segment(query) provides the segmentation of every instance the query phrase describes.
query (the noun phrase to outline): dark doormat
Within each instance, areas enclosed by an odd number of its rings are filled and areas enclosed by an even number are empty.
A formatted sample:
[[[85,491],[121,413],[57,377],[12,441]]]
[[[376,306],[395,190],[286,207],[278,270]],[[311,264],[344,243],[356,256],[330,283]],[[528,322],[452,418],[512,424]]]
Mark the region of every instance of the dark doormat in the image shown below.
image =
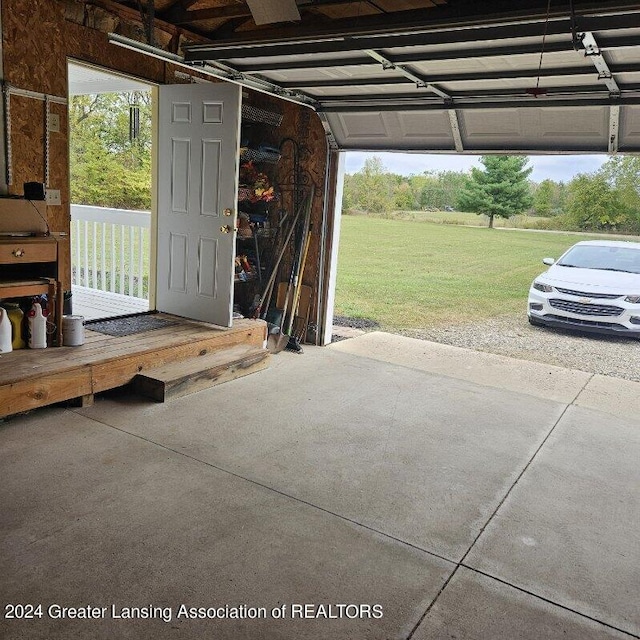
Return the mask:
[[[93,331],[112,336],[121,337],[132,335],[166,327],[177,324],[177,321],[156,317],[152,315],[141,315],[123,318],[119,318],[89,322],[86,323],[86,328]]]

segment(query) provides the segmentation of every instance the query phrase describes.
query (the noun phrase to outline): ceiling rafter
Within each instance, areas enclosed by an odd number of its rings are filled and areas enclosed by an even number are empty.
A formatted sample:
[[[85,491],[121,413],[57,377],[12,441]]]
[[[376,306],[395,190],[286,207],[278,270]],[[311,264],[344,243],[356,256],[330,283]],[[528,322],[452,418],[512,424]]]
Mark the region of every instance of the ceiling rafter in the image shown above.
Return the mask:
[[[162,19],[175,24],[180,24],[176,19],[184,13],[188,11],[189,8],[198,2],[198,0],[176,0],[161,12],[157,12]]]
[[[203,21],[212,20],[220,20],[234,18],[246,17],[250,18],[252,14],[246,4],[231,5],[190,10],[188,9],[199,0],[182,0],[182,2],[172,6],[166,13],[166,19],[172,21],[176,24],[186,24]],[[298,7],[301,11],[348,4],[354,4],[354,0],[303,0],[298,3]],[[361,1],[366,4],[375,4],[366,0]],[[379,12],[384,13],[379,7],[375,7]]]
[[[86,4],[100,8],[127,21],[142,24],[142,20],[138,9],[118,1],[114,0],[85,0]],[[154,28],[173,35],[183,34],[191,40],[198,42],[206,42],[208,39],[201,34],[189,29],[183,29],[168,21],[161,18],[156,14],[153,24]]]

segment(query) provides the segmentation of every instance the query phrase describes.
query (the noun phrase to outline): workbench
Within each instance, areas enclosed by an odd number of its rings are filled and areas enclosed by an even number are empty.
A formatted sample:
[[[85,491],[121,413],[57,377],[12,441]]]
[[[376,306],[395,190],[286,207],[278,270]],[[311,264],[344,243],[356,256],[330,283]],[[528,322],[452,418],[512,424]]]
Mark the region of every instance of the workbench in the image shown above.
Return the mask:
[[[59,250],[57,238],[50,236],[0,236],[0,300],[14,299],[42,295],[47,295],[49,313],[48,322],[52,322],[56,328],[52,336],[47,332],[50,345],[62,346],[63,293],[59,273]]]

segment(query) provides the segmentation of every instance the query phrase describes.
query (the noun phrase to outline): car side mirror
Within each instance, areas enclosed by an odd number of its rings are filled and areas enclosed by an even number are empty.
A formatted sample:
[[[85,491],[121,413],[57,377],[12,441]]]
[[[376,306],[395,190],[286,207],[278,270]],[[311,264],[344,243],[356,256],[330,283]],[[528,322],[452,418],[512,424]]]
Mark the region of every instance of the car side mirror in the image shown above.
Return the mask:
[[[544,265],[550,266],[554,264],[555,263],[555,259],[546,257],[542,261]]]

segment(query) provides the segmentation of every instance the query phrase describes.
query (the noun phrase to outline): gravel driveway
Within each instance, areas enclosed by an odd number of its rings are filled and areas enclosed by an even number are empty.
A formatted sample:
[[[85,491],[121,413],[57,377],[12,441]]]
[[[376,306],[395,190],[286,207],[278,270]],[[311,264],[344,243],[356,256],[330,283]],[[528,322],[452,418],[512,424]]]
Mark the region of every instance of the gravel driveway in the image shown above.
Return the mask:
[[[640,381],[640,341],[630,339],[577,333],[547,328],[534,327],[529,324],[525,314],[514,314],[482,321],[473,324],[469,323],[440,327],[396,331],[401,335],[528,360],[537,361],[574,369],[632,380]],[[341,329],[334,327],[338,334]]]

